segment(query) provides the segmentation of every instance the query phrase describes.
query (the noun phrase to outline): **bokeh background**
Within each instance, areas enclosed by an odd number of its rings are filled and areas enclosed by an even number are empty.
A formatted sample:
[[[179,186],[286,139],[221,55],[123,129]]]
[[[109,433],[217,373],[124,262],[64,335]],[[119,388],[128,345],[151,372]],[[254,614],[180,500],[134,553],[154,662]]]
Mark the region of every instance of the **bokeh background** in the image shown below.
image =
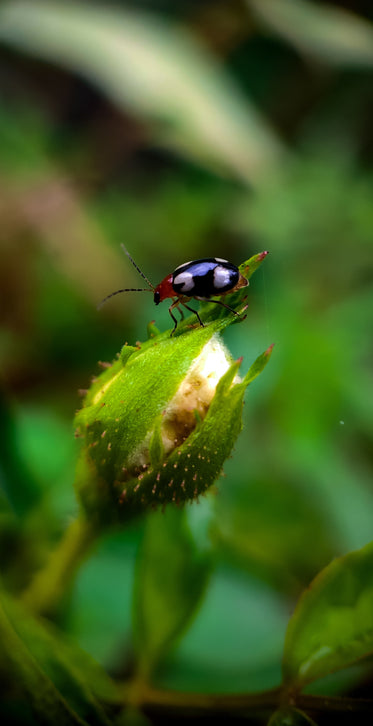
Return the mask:
[[[238,264],[265,248],[271,253],[250,284],[248,319],[227,331],[224,339],[235,357],[244,356],[243,369],[272,342],[276,345],[270,364],[248,392],[241,437],[214,494],[188,509],[195,537],[213,552],[215,567],[198,615],[156,677],[161,685],[202,690],[254,690],[278,685],[285,628],[299,593],[332,558],[371,541],[373,529],[373,240],[373,73],[372,3],[348,0],[331,5],[303,0],[142,1],[114,3],[1,2],[0,9],[0,313],[1,317],[0,558],[3,583],[15,594],[21,592],[77,511],[73,488],[76,450],[71,420],[98,362],[112,359],[123,344],[145,339],[147,322],[154,318],[162,330],[170,324],[166,304],[154,309],[151,296],[134,293],[116,297],[98,312],[96,306],[105,295],[118,288],[142,285],[119,245],[123,242],[154,285],[186,259],[220,255]],[[131,609],[136,556],[144,526],[142,521],[104,538],[80,570],[72,591],[59,615],[59,625],[113,674],[123,674],[131,661]],[[352,670],[349,684],[365,678],[365,671]]]

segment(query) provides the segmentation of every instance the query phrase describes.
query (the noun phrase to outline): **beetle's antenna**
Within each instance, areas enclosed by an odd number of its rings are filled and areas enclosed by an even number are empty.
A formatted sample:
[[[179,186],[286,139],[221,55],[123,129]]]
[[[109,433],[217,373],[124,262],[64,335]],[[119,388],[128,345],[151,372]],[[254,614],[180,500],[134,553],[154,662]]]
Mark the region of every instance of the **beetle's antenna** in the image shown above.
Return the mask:
[[[141,270],[135,262],[125,247],[123,243],[121,243],[121,246],[123,250],[135,268],[146,282],[147,282],[151,290],[154,291],[155,288],[146,276]]]
[[[114,292],[113,292],[107,296],[97,305],[97,309],[99,310],[110,298],[118,294],[129,291],[140,291],[153,292],[153,290],[149,288],[140,288],[142,289],[134,288],[129,288],[125,289],[121,289]]]
[[[96,308],[99,309],[112,297],[118,294],[129,291],[141,291],[154,292],[155,288],[138,266],[133,259],[130,254],[125,247],[122,242],[121,246],[123,250],[135,268],[147,283],[149,287],[147,288],[129,288],[121,289],[111,293],[102,300]]]

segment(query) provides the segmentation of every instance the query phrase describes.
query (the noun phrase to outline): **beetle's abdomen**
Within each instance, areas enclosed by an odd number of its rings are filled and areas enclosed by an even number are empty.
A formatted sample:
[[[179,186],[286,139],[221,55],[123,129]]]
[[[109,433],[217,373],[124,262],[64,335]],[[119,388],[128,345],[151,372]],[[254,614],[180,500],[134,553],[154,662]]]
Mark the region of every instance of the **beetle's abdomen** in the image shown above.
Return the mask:
[[[192,297],[199,297],[206,298],[220,295],[234,288],[238,282],[240,275],[238,268],[227,261],[219,258],[206,258],[204,259],[188,262],[180,266],[174,271],[172,281],[172,287],[177,294]]]

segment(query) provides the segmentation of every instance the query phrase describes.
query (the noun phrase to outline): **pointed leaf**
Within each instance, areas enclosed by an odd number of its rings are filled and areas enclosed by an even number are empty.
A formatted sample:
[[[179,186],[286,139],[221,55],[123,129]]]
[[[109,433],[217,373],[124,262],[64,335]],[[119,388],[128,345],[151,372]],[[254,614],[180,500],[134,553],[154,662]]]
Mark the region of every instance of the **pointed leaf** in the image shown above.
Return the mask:
[[[249,280],[269,254],[267,250],[257,254],[253,256],[239,266],[240,273]]]
[[[267,364],[273,352],[274,344],[272,344],[267,350],[256,359],[250,368],[244,379],[246,385],[248,385],[262,372],[264,368]]]
[[[347,667],[359,659],[373,653],[373,542],[360,549],[331,562],[315,579],[301,597],[289,624],[285,641],[283,668],[284,678],[292,687],[299,688],[334,671]]]

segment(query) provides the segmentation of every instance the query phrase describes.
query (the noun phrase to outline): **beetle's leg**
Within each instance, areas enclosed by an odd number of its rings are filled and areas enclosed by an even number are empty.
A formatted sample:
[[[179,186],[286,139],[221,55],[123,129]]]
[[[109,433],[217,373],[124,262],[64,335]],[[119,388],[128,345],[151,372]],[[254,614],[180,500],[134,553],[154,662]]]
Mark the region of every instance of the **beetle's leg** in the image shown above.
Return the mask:
[[[239,313],[231,307],[225,303],[220,300],[210,299],[206,300],[208,302],[219,304],[226,308],[227,309],[231,312],[235,314],[236,316],[241,318],[242,317],[240,313]]]
[[[202,327],[206,327],[205,326],[200,317],[198,312],[189,306],[184,302],[181,304],[187,309],[196,315],[197,318],[199,322]]]
[[[173,336],[176,330],[178,323],[178,322],[175,316],[173,315],[172,310],[180,305],[180,300],[178,299],[173,301],[173,302],[169,308],[169,313],[174,323],[174,326],[172,331],[171,332],[171,337]],[[182,320],[184,317],[183,313],[182,314]],[[182,312],[180,309],[179,310],[179,312]]]
[[[170,336],[171,334],[171,338],[176,330],[177,326],[177,320],[173,314],[171,310],[172,306],[169,308],[169,312],[173,321],[174,321],[174,326],[172,330]]]

